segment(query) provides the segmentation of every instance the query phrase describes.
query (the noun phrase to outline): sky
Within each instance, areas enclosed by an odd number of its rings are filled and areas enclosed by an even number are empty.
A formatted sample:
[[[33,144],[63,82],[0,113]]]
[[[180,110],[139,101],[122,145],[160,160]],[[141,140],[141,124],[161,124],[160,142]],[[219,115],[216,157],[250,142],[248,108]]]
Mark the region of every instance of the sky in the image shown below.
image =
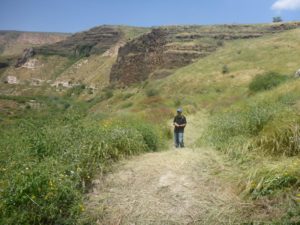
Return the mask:
[[[200,25],[217,24],[244,24],[267,23],[272,22],[272,17],[279,16],[285,21],[300,21],[300,0],[25,0],[0,0],[0,30],[42,31],[49,32],[79,32],[102,24],[117,25],[146,26],[199,24]]]

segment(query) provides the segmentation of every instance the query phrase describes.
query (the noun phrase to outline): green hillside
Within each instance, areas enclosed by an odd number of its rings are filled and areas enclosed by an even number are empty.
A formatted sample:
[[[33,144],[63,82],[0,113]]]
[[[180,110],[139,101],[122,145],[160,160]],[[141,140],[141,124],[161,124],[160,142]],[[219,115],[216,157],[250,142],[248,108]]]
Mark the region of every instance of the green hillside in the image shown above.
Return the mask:
[[[173,108],[177,104],[196,110],[203,109],[211,111],[218,110],[228,106],[237,101],[249,98],[250,93],[248,88],[249,84],[255,76],[269,72],[277,72],[285,75],[289,77],[293,77],[295,72],[299,69],[299,56],[296,51],[300,49],[299,29],[297,29],[279,34],[267,36],[255,39],[245,40],[235,40],[228,42],[221,48],[212,54],[189,65],[174,71],[168,77],[160,79],[150,79],[140,85],[137,84],[124,90],[115,90],[115,95],[108,101],[113,107],[118,105],[118,98],[122,95],[139,92],[126,101],[133,101],[132,110],[140,109],[140,101],[159,98],[160,104],[156,107],[162,107]],[[155,90],[155,96],[147,96],[147,90]],[[223,73],[223,66],[228,68],[227,72]],[[122,99],[119,102],[125,103]],[[103,102],[104,106],[108,102]],[[156,103],[154,102],[154,109]]]
[[[20,67],[14,67],[15,59],[5,59],[8,65],[0,69],[1,82],[0,89],[0,151],[1,160],[0,191],[2,200],[0,204],[0,224],[72,224],[117,223],[114,213],[126,206],[130,195],[136,197],[135,202],[145,211],[139,197],[152,191],[159,194],[162,200],[172,192],[168,191],[169,186],[162,186],[157,192],[151,178],[162,183],[180,173],[179,166],[187,166],[185,181],[194,180],[193,193],[183,189],[194,198],[193,204],[201,204],[201,210],[207,210],[207,218],[202,220],[205,213],[193,211],[192,221],[204,221],[208,224],[235,224],[239,221],[244,224],[298,224],[300,220],[300,175],[299,170],[300,138],[300,78],[295,77],[295,73],[300,67],[300,32],[299,23],[282,24],[205,26],[175,26],[150,29],[119,26],[102,26],[71,36],[65,41],[36,48],[35,55],[31,57]],[[173,154],[171,146],[172,131],[171,122],[177,107],[182,107],[188,120],[186,152]],[[139,214],[132,209],[123,219],[127,222],[144,222],[143,215],[150,220],[157,216],[157,221],[163,221],[157,214]],[[197,184],[202,190],[207,190],[202,179],[213,189],[209,199],[195,199],[204,193],[195,193]],[[156,152],[130,159],[120,165],[117,161],[147,152]],[[15,76],[18,81],[15,85],[3,81],[9,76]],[[154,176],[166,169],[174,169],[163,178]],[[114,183],[119,188],[115,193],[120,204],[111,197]],[[123,175],[129,180],[133,178],[142,183],[134,183],[133,190]],[[178,223],[182,222],[180,215],[189,216],[189,212],[178,212]],[[113,165],[117,165],[126,172],[115,171]],[[216,190],[213,184],[220,184],[220,190]],[[167,206],[161,211],[170,213]],[[107,183],[106,175],[113,180]],[[148,185],[143,194],[143,186]],[[183,156],[184,164],[179,161]],[[148,197],[152,205],[154,200]]]
[[[168,77],[157,80],[148,80],[140,85],[134,85],[124,90],[115,89],[111,98],[93,106],[93,112],[110,111],[120,114],[137,112],[153,122],[159,120],[167,120],[171,118],[176,107],[182,106],[187,114],[191,115],[199,111],[204,111],[208,115],[209,121],[207,127],[198,129],[207,130],[206,134],[198,136],[198,146],[211,146],[225,153],[240,169],[224,175],[227,179],[236,181],[240,194],[258,203],[280,199],[280,204],[272,203],[268,204],[270,212],[275,214],[279,224],[293,224],[292,221],[299,221],[298,207],[300,178],[299,169],[299,122],[300,82],[299,78],[294,78],[295,71],[299,69],[300,56],[296,53],[300,51],[300,30],[296,29],[279,34],[248,40],[235,40],[228,42],[221,48],[211,55],[199,60],[192,64],[174,71]],[[261,79],[255,84],[267,88],[260,91],[252,91],[250,87],[258,75],[267,79]],[[276,73],[285,78],[269,89],[268,85],[276,78]],[[194,120],[202,120],[205,118],[199,117]],[[227,71],[223,72],[225,66],[227,67]]]

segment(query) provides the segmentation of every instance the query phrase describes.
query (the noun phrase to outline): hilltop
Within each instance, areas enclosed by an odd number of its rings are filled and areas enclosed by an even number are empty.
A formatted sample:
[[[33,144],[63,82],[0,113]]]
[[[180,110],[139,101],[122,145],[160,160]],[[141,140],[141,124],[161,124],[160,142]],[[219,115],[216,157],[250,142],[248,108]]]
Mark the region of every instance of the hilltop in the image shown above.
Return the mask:
[[[13,56],[20,55],[23,51],[26,48],[39,46],[47,44],[50,44],[61,41],[66,39],[70,34],[66,33],[42,32],[33,32],[11,31],[1,31],[0,29],[0,56]]]
[[[27,49],[19,59],[9,60],[2,57],[2,65],[11,65],[1,72],[2,82],[9,76],[13,76],[20,85],[28,83],[32,86],[40,86],[45,83],[48,91],[51,86],[62,86],[66,88],[81,84],[91,88],[93,92],[114,83],[120,86],[126,86],[144,81],[148,79],[160,79],[168,76],[180,68],[188,65],[200,59],[210,55],[228,43],[234,40],[240,40],[255,39],[280,33],[298,28],[300,23],[293,23],[268,24],[260,25],[229,25],[207,26],[179,26],[157,27],[153,29],[121,26],[101,26],[69,36],[59,36],[62,40],[53,34],[31,34],[35,35],[44,35],[54,42],[36,46],[37,42],[31,45],[32,49]],[[17,34],[21,37],[9,39],[12,41],[21,39],[22,35],[30,34]],[[33,92],[37,87],[31,87]]]

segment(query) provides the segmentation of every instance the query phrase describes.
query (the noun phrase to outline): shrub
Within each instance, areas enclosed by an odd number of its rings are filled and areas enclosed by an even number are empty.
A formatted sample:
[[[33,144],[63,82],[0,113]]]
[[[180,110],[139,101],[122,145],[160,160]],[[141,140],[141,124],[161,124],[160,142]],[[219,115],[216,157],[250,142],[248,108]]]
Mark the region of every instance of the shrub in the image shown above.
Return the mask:
[[[223,74],[227,74],[229,71],[229,69],[227,65],[224,65],[222,68],[222,72]]]
[[[159,93],[159,91],[158,90],[153,88],[150,88],[146,90],[146,95],[149,97],[157,96]]]
[[[80,84],[80,85],[73,86],[71,89],[72,94],[79,95],[86,89],[86,86],[84,84]]]
[[[123,95],[122,98],[124,100],[131,98],[133,95],[134,97],[134,93],[127,93]]]
[[[249,194],[252,198],[256,199],[264,196],[276,194],[277,191],[283,190],[287,188],[299,187],[299,164],[298,160],[292,159],[288,159],[288,161],[279,161],[275,163],[271,164],[262,165],[258,168],[249,169],[246,173],[246,181],[244,189],[245,194]]]
[[[113,95],[114,95],[112,90],[107,90],[109,89],[105,90],[105,94],[104,92],[105,99],[111,99],[109,98],[113,97]]]
[[[181,100],[178,98],[177,97],[174,101],[174,106],[176,107],[180,107],[182,104]]]
[[[160,131],[156,126],[149,123],[145,122],[138,118],[129,117],[123,118],[125,117],[120,117],[115,123],[120,125],[123,127],[133,128],[137,130],[142,136],[144,141],[145,142],[147,151],[157,151],[161,143],[161,135]]]
[[[217,46],[220,47],[224,46],[224,41],[220,39],[218,40],[217,41]]]
[[[256,186],[255,186],[251,189],[250,190],[250,194],[251,194],[253,198],[259,198],[259,197],[273,194],[276,190],[279,190],[295,185],[298,181],[297,177],[292,175],[286,174],[282,174],[278,175],[274,174],[270,174],[270,175],[265,177],[263,176]]]
[[[124,108],[128,108],[134,105],[133,104],[132,102],[128,102],[123,104],[122,103],[121,108],[126,109]]]
[[[249,85],[249,90],[253,92],[257,92],[262,91],[269,90],[287,81],[288,79],[288,77],[284,75],[279,74],[274,72],[270,72],[262,75],[258,75],[253,79]]]
[[[144,142],[146,143],[148,151],[154,151],[158,150],[159,145],[159,141],[158,130],[157,130],[152,126],[149,124],[141,123],[137,123],[135,126],[136,129],[142,134]]]

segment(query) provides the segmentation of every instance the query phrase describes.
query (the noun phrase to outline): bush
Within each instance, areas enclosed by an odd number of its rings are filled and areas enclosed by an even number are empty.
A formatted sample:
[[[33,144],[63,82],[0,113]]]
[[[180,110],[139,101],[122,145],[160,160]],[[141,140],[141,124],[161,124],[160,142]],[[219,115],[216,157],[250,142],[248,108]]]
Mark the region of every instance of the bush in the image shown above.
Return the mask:
[[[174,106],[176,107],[180,107],[182,104],[181,100],[178,98],[177,97],[174,101]]]
[[[134,93],[127,93],[123,95],[122,98],[124,100],[131,98],[133,95],[134,97]]]
[[[148,151],[154,151],[158,150],[159,144],[159,140],[158,131],[152,126],[148,124],[143,123],[139,123],[135,125],[135,128],[142,134],[144,142],[146,143]]]
[[[146,144],[146,150],[149,151],[157,151],[161,143],[161,134],[159,129],[152,124],[143,122],[141,119],[137,118],[125,117],[127,118],[121,117],[114,122],[118,124],[123,127],[133,128],[139,132],[142,136],[145,144]]]
[[[153,88],[150,88],[146,90],[146,95],[149,97],[157,96],[159,93],[159,91],[158,90]]]
[[[245,175],[246,177],[246,181],[244,189],[245,194],[250,194],[252,198],[256,199],[264,196],[277,194],[275,192],[284,190],[288,188],[299,187],[299,176],[300,178],[299,169],[299,164],[298,160],[292,159],[288,159],[287,161],[283,160],[275,163],[265,165],[261,163],[260,167],[251,169],[248,170]]]
[[[132,102],[127,102],[121,105],[122,110],[123,109],[128,108],[134,105],[133,104]]]
[[[279,74],[274,72],[270,72],[262,75],[258,75],[253,79],[249,85],[249,90],[253,92],[257,92],[262,91],[269,90],[287,81],[288,79],[288,77],[284,75]]]
[[[109,98],[113,97],[113,95],[114,95],[112,90],[105,90],[105,95],[104,93],[105,99],[111,99]]]
[[[290,187],[294,185],[298,182],[298,178],[296,176],[288,174],[274,174],[274,172],[269,174],[267,175],[269,176],[260,176],[262,177],[260,181],[258,181],[257,185],[252,185],[254,186],[250,191],[251,196],[255,199],[264,196],[273,194],[276,190],[281,190],[285,188]]]
[[[66,96],[71,97],[73,95],[79,96],[85,89],[87,87],[83,84],[79,84],[81,85],[76,85],[72,87],[67,91]]]
[[[222,68],[222,72],[223,74],[227,74],[229,71],[229,69],[227,65],[224,65]]]
[[[217,46],[220,47],[224,46],[224,41],[220,39],[218,40],[217,41]]]

